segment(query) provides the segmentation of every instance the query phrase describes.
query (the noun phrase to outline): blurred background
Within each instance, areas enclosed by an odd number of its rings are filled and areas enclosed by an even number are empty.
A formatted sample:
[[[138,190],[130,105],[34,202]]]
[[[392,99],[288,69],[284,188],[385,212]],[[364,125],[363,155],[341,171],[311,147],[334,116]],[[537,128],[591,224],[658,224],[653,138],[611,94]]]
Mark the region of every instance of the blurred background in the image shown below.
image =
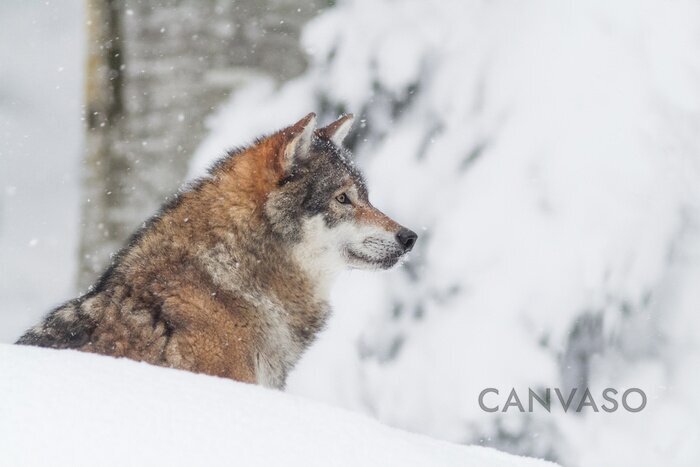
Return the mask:
[[[367,176],[373,203],[422,236],[409,262],[382,275],[349,271],[334,288],[331,324],[289,379],[288,391],[366,414],[392,426],[459,443],[478,444],[557,461],[568,466],[700,466],[700,76],[700,6],[697,2],[613,1],[288,0],[4,0],[0,5],[0,342],[11,342],[56,304],[85,290],[131,233],[186,181],[198,176],[228,148],[248,143],[315,110],[323,124],[348,111],[359,117],[349,142]],[[526,400],[528,388],[590,388],[598,404],[603,388],[642,388],[649,400],[641,413],[545,410],[486,413],[477,404],[480,391],[497,387],[501,395],[490,400],[503,406],[512,387]]]

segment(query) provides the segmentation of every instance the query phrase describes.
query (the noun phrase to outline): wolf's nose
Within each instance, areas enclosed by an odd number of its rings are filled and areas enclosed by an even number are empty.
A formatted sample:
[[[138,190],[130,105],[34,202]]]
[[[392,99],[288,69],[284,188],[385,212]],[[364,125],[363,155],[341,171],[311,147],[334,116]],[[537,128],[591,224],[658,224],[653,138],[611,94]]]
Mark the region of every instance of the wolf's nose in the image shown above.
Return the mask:
[[[403,227],[396,233],[396,238],[399,243],[404,249],[405,253],[406,252],[410,251],[414,246],[417,239],[417,234],[409,229]]]

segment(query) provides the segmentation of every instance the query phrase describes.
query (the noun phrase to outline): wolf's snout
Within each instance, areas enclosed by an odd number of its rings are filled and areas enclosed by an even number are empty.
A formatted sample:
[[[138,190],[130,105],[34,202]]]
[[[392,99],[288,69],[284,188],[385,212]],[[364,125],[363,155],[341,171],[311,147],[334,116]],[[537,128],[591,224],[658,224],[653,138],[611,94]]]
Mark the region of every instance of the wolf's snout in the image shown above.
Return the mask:
[[[403,227],[396,233],[396,238],[398,242],[403,248],[405,253],[409,251],[413,248],[418,237],[416,233],[409,229]]]

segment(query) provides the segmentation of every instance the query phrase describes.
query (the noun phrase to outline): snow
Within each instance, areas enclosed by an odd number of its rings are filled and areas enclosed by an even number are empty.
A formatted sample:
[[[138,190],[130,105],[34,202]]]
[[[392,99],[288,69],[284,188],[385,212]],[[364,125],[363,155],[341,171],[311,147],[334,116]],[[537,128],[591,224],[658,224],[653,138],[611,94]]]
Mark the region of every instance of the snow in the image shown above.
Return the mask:
[[[473,466],[477,467],[554,466],[547,462],[507,455],[488,448],[460,446],[389,428],[364,416],[257,386],[129,361],[71,351],[60,351],[2,344],[0,349],[0,448],[3,463],[9,465],[100,466],[145,465],[243,465],[248,466],[293,465],[316,466]]]
[[[377,275],[354,272],[342,277],[333,293],[334,316],[329,328],[291,376],[288,390],[372,415],[390,425],[452,441],[489,444],[511,451],[556,459],[568,465],[699,465],[700,381],[697,376],[700,291],[700,159],[700,103],[699,6],[691,2],[526,2],[349,0],[324,13],[306,28],[304,39],[312,64],[305,75],[279,88],[260,81],[236,93],[209,123],[212,132],[193,158],[192,175],[197,176],[227,147],[248,143],[255,136],[293,122],[311,110],[323,110],[322,123],[347,110],[362,118],[354,153],[366,173],[373,203],[402,223],[422,233],[411,260],[399,270]],[[649,399],[648,408],[637,414],[484,413],[475,401],[483,388],[567,388],[573,385],[604,388],[642,387]]]

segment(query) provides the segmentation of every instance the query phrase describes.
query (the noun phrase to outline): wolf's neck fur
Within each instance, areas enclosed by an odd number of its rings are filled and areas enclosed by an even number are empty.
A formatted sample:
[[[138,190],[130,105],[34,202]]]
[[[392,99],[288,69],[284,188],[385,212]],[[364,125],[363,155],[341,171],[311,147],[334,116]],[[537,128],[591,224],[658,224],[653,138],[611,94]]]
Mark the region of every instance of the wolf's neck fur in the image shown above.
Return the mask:
[[[294,261],[306,274],[314,285],[316,296],[322,300],[329,300],[332,285],[339,274],[344,268],[343,259],[336,250],[323,246],[323,242],[313,240],[320,236],[324,228],[322,216],[315,216],[306,221],[302,227],[302,236],[307,240],[292,247],[292,256]]]

